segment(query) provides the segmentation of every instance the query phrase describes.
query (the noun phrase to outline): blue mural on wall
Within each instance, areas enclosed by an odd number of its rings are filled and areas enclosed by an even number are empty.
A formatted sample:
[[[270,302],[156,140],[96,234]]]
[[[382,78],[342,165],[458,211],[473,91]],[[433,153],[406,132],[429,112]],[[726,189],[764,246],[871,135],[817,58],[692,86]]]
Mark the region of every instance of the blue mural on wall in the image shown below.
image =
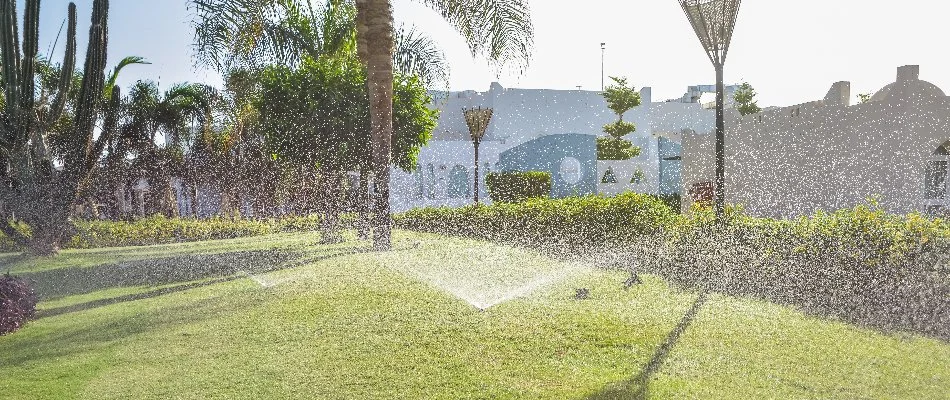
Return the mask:
[[[500,154],[496,170],[501,171],[542,171],[552,173],[552,198],[562,198],[576,195],[581,196],[596,193],[598,180],[596,142],[595,135],[567,134],[547,135],[512,148]]]

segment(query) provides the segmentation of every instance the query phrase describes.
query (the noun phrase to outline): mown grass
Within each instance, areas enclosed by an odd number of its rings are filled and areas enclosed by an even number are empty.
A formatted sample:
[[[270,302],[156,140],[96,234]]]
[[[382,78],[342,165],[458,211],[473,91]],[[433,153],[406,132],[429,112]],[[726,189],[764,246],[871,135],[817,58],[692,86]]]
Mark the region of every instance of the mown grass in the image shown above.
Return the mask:
[[[512,288],[531,275],[563,270],[572,265],[525,250],[477,241],[398,232],[393,252],[376,254],[354,240],[334,246],[319,245],[315,234],[293,234],[136,248],[67,251],[54,259],[27,259],[0,255],[1,268],[35,279],[45,294],[39,318],[14,335],[0,337],[0,397],[15,399],[316,398],[329,399],[380,398],[433,399],[488,398],[577,399],[680,398],[886,398],[945,399],[950,382],[950,344],[921,336],[882,333],[805,315],[795,310],[759,301],[679,291],[653,275],[629,291],[621,290],[624,273],[594,269],[562,279],[526,296],[480,311],[436,285],[477,292],[496,276]],[[574,288],[590,288],[590,300],[573,300]],[[269,286],[264,287],[246,277],[247,272]]]

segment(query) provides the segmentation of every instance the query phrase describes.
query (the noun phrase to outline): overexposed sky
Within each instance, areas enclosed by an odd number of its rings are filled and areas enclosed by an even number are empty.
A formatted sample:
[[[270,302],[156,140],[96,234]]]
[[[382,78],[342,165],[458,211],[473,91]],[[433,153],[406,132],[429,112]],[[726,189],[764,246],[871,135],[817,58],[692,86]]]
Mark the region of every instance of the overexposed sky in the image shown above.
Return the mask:
[[[873,91],[894,80],[898,65],[921,64],[921,77],[950,91],[950,48],[947,44],[950,2],[926,0],[881,1],[877,0],[744,0],[726,68],[727,82],[749,81],[758,91],[760,105],[787,105],[821,99],[834,81],[851,80],[853,94]],[[713,83],[714,72],[676,0],[584,0],[530,0],[536,36],[534,54],[529,68],[521,76],[503,72],[499,77],[485,61],[471,58],[461,37],[435,13],[412,0],[393,0],[396,22],[415,26],[435,39],[445,52],[452,68],[451,90],[487,90],[490,82],[497,80],[507,87],[600,90],[601,42],[606,42],[606,75],[628,76],[635,85],[653,87],[654,101],[682,96],[688,85]],[[194,68],[191,56],[192,29],[186,0],[111,0],[109,68],[126,55],[145,56],[153,65],[129,67],[119,81],[124,87],[138,79],[161,80],[163,88],[180,81],[221,82],[214,73]],[[40,51],[46,53],[64,19],[67,1],[43,0]],[[79,11],[79,46],[85,49],[91,0],[76,0]]]

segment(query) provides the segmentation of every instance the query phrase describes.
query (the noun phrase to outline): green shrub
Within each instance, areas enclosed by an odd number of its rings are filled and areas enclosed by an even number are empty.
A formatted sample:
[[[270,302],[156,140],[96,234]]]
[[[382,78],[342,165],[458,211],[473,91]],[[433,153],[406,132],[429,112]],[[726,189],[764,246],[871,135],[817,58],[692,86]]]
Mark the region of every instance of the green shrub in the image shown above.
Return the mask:
[[[150,245],[235,238],[270,234],[284,232],[310,231],[320,229],[320,220],[317,216],[301,217],[290,217],[278,219],[254,220],[215,218],[202,220],[170,218],[159,215],[132,221],[74,221],[75,234],[64,243],[64,248],[76,249]],[[0,233],[0,252],[18,251],[9,238]],[[340,221],[345,224],[352,218],[345,216]],[[28,231],[28,227],[22,227],[24,231]]]
[[[670,208],[652,196],[632,192],[614,197],[592,196],[561,199],[531,199],[522,203],[499,203],[488,206],[470,206],[457,209],[447,208],[426,208],[414,210],[394,216],[396,226],[407,229],[486,239],[531,246],[570,249],[585,247],[628,243],[642,236],[659,234],[664,228],[675,223],[676,215]]]
[[[35,316],[36,306],[38,299],[34,290],[28,282],[20,278],[12,276],[8,273],[4,275],[0,275],[0,336],[6,335],[15,332],[24,326],[24,324]]]
[[[400,228],[477,238],[571,253],[581,249],[597,251],[593,254],[658,274],[679,285],[705,291],[714,291],[739,296],[752,296],[800,308],[808,312],[882,329],[910,330],[950,340],[950,223],[916,214],[892,216],[873,204],[786,221],[745,216],[740,207],[727,207],[728,223],[718,226],[710,209],[694,208],[690,214],[680,215],[657,196],[628,193],[615,197],[594,196],[556,200],[536,199],[517,204],[418,209],[394,216],[396,225]]]
[[[915,214],[904,216],[890,215],[872,204],[828,213],[821,212],[794,220],[776,220],[743,216],[740,209],[730,209],[729,222],[723,226],[716,225],[711,210],[697,210],[682,219],[670,233],[664,256],[655,258],[652,270],[682,285],[737,295],[751,295],[779,303],[794,305],[806,311],[879,328],[909,330],[950,338],[950,224]]]
[[[546,198],[550,196],[552,185],[552,178],[550,173],[546,172],[531,171],[527,172],[513,171],[496,173],[496,172],[487,173],[486,182],[491,200],[497,203],[519,203],[534,198]]]
[[[680,213],[682,208],[682,200],[680,194],[673,194],[669,195],[661,195],[657,197],[661,201],[668,206],[677,213]]]
[[[633,144],[629,141],[622,139],[617,139],[610,137],[597,137],[597,156],[598,160],[628,160],[636,157],[641,154],[641,149]]]

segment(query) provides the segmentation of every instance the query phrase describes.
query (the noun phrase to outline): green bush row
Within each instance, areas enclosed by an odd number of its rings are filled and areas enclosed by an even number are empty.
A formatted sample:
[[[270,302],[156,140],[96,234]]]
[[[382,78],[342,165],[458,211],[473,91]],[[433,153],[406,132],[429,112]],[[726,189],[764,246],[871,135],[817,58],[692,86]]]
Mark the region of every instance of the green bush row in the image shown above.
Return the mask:
[[[697,210],[683,217],[666,236],[663,254],[652,258],[650,269],[682,285],[737,295],[749,295],[795,306],[807,312],[839,318],[863,325],[885,329],[909,330],[950,339],[950,223],[916,214],[904,216],[890,215],[872,204],[829,213],[818,212],[810,216],[791,220],[776,220],[743,216],[740,210],[734,210],[728,224],[718,227],[710,210]]]
[[[908,330],[950,339],[950,223],[916,214],[903,216],[889,215],[874,204],[789,220],[757,218],[744,215],[740,208],[730,207],[726,225],[716,225],[712,210],[696,208],[681,216],[659,198],[629,193],[611,198],[596,196],[558,200],[535,199],[524,203],[466,207],[461,209],[435,208],[415,210],[395,216],[398,228],[465,236],[572,252],[582,249],[616,267],[635,268],[656,273],[682,286],[743,296],[752,296],[794,306],[811,313],[838,318],[875,328]]]
[[[64,248],[80,249],[91,248],[152,245],[159,244],[225,239],[288,232],[315,230],[320,228],[320,220],[317,216],[259,220],[249,220],[216,218],[203,220],[170,218],[158,215],[133,221],[75,221],[73,235],[64,244]],[[0,233],[0,252],[18,251],[12,241]],[[28,227],[20,227],[24,232],[28,233]]]
[[[395,225],[399,228],[488,239],[534,246],[565,247],[572,250],[581,247],[626,243],[642,235],[656,235],[676,221],[676,212],[655,197],[642,194],[628,193],[614,197],[592,196],[561,199],[556,200],[537,198],[518,203],[497,203],[490,206],[476,205],[456,209],[448,208],[427,208],[414,210],[394,216]]]
[[[552,185],[552,178],[550,173],[546,172],[530,171],[526,172],[514,171],[509,171],[505,172],[491,172],[486,175],[486,183],[490,197],[494,203],[518,203],[533,198],[546,198],[550,196]]]

